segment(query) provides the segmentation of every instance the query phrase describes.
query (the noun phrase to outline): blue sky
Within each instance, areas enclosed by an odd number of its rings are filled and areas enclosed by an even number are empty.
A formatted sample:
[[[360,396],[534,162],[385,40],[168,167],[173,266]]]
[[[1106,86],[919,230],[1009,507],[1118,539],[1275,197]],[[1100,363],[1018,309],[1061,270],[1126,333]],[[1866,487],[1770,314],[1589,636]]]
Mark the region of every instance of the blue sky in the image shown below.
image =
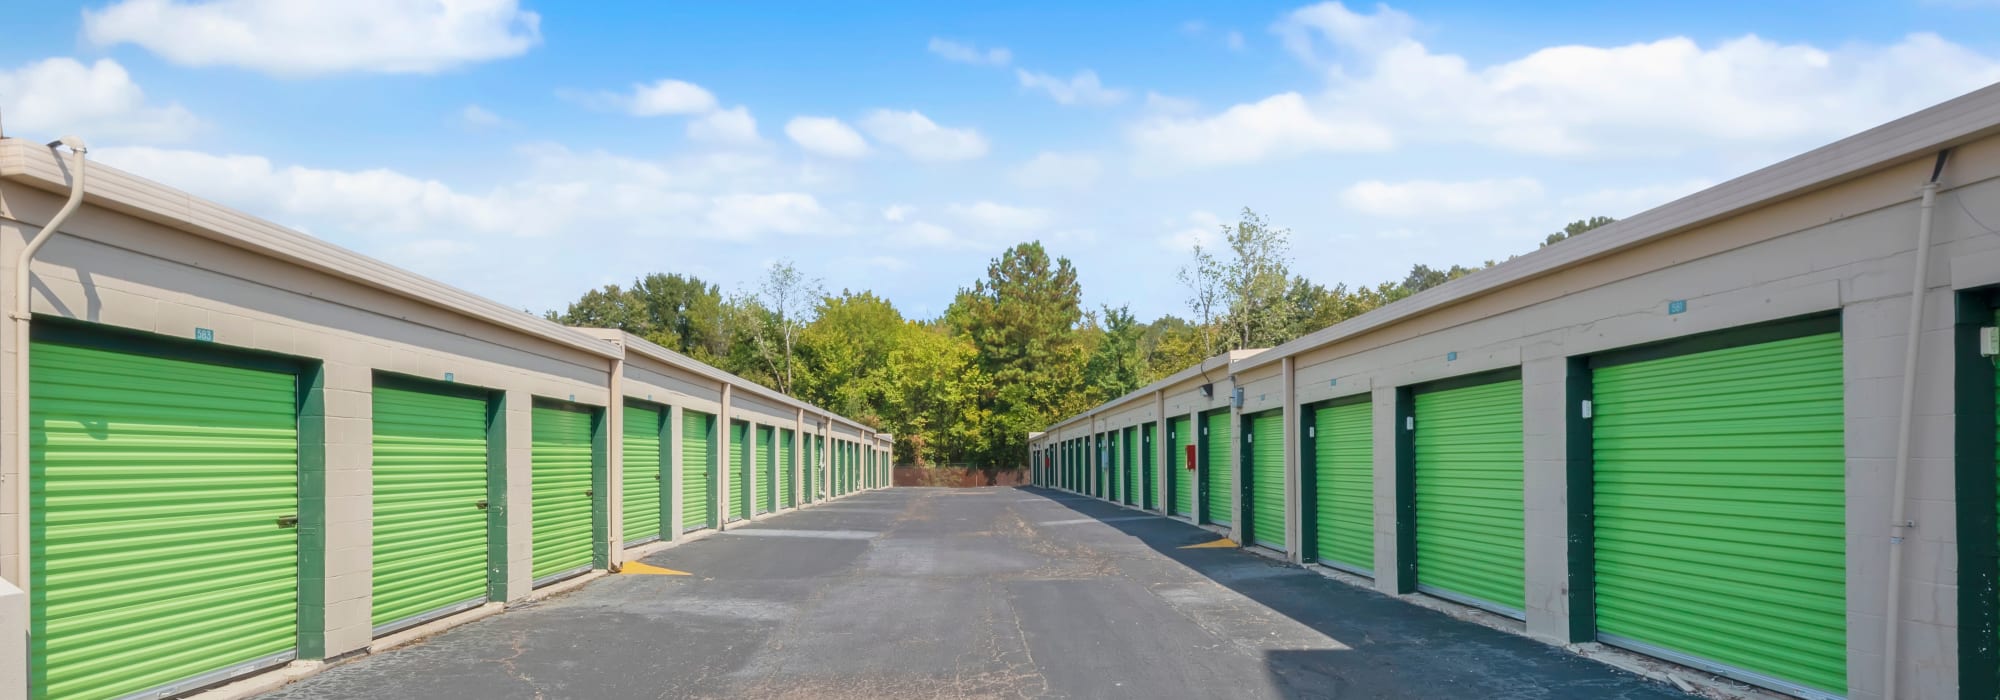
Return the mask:
[[[1862,3],[1536,3],[1529,9],[1468,2],[1404,3],[555,3],[500,0],[286,2],[129,0],[9,8],[10,40],[0,45],[0,129],[38,141],[73,132],[93,143],[93,157],[522,308],[555,308],[590,288],[658,270],[693,273],[735,291],[753,286],[771,260],[790,259],[830,289],[875,289],[913,315],[935,315],[1009,243],[1036,238],[1079,265],[1087,304],[1129,304],[1142,319],[1184,310],[1175,270],[1245,205],[1293,231],[1294,269],[1326,285],[1398,278],[1412,263],[1472,264],[1534,249],[1545,233],[1586,215],[1625,216],[2000,79],[2000,3],[1975,0]]]

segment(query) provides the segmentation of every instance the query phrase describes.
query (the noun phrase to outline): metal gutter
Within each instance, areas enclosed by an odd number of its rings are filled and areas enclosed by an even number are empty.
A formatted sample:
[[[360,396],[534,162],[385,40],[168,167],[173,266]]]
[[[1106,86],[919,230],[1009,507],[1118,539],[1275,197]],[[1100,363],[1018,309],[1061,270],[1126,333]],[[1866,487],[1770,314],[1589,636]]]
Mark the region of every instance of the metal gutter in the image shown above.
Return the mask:
[[[622,352],[609,344],[563,326],[312,237],[100,163],[93,163],[86,203],[316,271],[466,317],[603,358],[622,357]],[[39,144],[12,138],[0,140],[0,180],[15,182],[58,195],[67,191],[67,179],[53,153]]]
[[[1178,384],[1216,370],[1228,370],[1235,361],[1256,356],[1270,351],[1265,349],[1245,349],[1228,351],[1206,359],[1195,365],[1120,397],[1100,404],[1096,407],[1049,425],[1044,432],[1053,432],[1076,421],[1088,418]],[[1219,377],[1210,379],[1211,382],[1230,376],[1234,371],[1227,371]]]
[[[853,428],[865,435],[887,435],[860,423],[778,391],[699,361],[620,329],[577,327],[574,331],[604,340],[616,347],[622,347],[625,351],[621,355],[633,353],[674,368],[689,372],[737,389],[760,399],[776,402],[782,406],[826,417],[830,423],[837,422]]]
[[[1960,96],[1592,231],[1589,235],[1549,246],[1290,341],[1231,366],[1233,374],[1408,320],[1423,314],[1739,214],[1866,175],[1871,172],[1935,154],[1939,150],[2000,132],[2000,83]]]

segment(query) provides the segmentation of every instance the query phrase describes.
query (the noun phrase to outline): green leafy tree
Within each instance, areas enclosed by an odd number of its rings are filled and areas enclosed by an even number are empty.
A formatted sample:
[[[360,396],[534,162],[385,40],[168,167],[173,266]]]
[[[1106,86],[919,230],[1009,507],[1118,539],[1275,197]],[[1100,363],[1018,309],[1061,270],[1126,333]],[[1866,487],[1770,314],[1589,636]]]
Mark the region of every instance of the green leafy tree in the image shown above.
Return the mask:
[[[622,289],[619,285],[611,284],[585,293],[579,300],[568,305],[567,309],[560,314],[551,311],[544,315],[550,320],[570,326],[599,328],[613,328],[639,334],[645,329],[645,317],[638,299],[632,292]]]
[[[788,394],[792,393],[796,383],[795,350],[799,335],[810,322],[818,300],[824,296],[818,280],[805,278],[789,260],[772,263],[754,296],[755,304],[745,308],[754,310],[742,318],[764,372],[774,379],[774,388]]]
[[[1104,306],[1102,312],[1100,337],[1090,350],[1084,371],[1085,381],[1099,401],[1114,399],[1136,390],[1146,383],[1147,367],[1142,346],[1147,329],[1136,322],[1128,307]]]
[[[1027,460],[1026,435],[1063,415],[1091,406],[1089,395],[1081,390],[1084,358],[1076,327],[1082,319],[1081,290],[1074,267],[1067,259],[1052,260],[1039,242],[1018,244],[990,262],[985,279],[979,281],[954,303],[963,307],[947,313],[970,340],[976,352],[976,366],[993,380],[993,388],[980,404],[993,418],[985,427],[980,451],[969,457],[986,469],[1023,464]]]
[[[837,296],[820,297],[813,321],[801,330],[797,348],[799,369],[797,395],[813,403],[860,420],[863,415],[882,415],[885,411],[870,402],[880,395],[880,374],[901,337],[904,318],[889,301],[871,293],[844,290]]]
[[[1541,246],[1546,247],[1616,221],[1615,218],[1603,216],[1593,216],[1586,219],[1574,221],[1566,225],[1562,230],[1548,235]]]
[[[881,382],[885,424],[897,437],[897,460],[916,465],[965,461],[967,455],[983,454],[990,434],[985,427],[992,414],[980,402],[993,388],[989,378],[976,365],[976,351],[969,339],[937,324],[913,321],[905,322],[894,349],[890,351]]]

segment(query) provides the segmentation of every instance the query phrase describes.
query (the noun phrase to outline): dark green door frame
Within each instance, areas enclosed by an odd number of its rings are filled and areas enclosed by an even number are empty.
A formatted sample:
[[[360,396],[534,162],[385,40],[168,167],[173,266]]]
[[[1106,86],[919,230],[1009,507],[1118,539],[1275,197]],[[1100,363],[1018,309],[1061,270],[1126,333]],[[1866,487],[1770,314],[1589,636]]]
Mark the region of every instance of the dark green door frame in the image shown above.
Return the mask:
[[[1996,428],[1996,360],[1979,354],[1979,329],[1996,324],[1996,306],[2000,306],[2000,290],[1959,291],[1954,332],[1956,429],[1955,434],[1958,555],[1959,635],[1959,691],[1962,698],[2000,697],[2000,513],[1996,513],[2000,491],[1996,483],[1996,448],[2000,443]]]
[[[1302,563],[1317,563],[1318,542],[1316,534],[1318,522],[1316,424],[1317,404],[1306,404],[1299,407],[1297,424],[1300,428],[1291,443],[1299,456],[1299,469],[1296,477],[1298,481],[1299,529],[1300,540],[1296,550]]]

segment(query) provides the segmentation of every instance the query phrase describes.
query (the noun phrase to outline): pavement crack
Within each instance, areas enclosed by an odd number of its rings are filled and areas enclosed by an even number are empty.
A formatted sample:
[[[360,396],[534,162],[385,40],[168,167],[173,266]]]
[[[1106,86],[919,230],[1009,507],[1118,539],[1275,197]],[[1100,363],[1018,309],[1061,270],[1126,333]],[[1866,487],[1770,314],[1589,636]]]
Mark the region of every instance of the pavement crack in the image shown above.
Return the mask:
[[[544,693],[533,678],[521,670],[515,662],[526,653],[526,631],[516,631],[512,637],[511,646],[513,652],[509,656],[496,660],[508,676],[524,683],[534,692],[534,696],[537,700],[541,700],[545,697]]]

